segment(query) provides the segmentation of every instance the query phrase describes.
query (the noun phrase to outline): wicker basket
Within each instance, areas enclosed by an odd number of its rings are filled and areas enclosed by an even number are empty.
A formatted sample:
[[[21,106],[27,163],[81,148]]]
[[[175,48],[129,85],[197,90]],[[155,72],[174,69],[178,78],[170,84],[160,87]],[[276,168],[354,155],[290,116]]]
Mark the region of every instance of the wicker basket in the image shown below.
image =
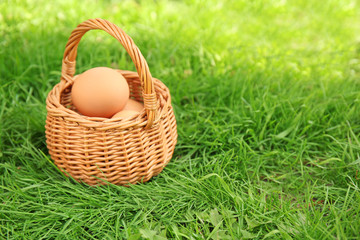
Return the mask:
[[[90,185],[106,184],[108,182],[119,185],[125,185],[148,181],[152,177],[159,174],[172,157],[177,138],[177,128],[168,88],[160,81],[151,76],[147,63],[132,39],[117,26],[105,20],[99,19],[89,19],[81,24],[72,32],[65,49],[63,60],[61,80],[49,93],[47,99],[46,142],[51,157],[60,170],[80,182],[84,182]],[[93,29],[102,29],[118,40],[127,51],[135,65],[137,72],[118,70],[126,79],[129,85],[131,98],[144,103],[144,110],[139,114],[127,119],[113,119],[89,117],[78,114],[71,101],[71,90],[73,82],[76,81],[75,70],[75,62],[78,44],[85,33]]]

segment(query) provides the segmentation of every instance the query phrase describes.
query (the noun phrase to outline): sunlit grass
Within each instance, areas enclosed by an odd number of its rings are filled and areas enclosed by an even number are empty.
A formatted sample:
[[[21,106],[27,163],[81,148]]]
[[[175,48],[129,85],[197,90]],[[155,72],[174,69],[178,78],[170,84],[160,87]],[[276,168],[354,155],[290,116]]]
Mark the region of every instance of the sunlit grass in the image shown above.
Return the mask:
[[[360,6],[357,1],[343,0],[313,1],[158,1],[11,1],[0,1],[0,237],[7,239],[238,239],[245,238],[264,239],[357,239],[360,231],[360,157],[359,85],[360,59]],[[170,89],[178,125],[179,138],[173,159],[160,175],[148,183],[127,188],[116,186],[89,187],[65,178],[52,164],[46,149],[44,131],[46,113],[45,102],[47,94],[60,78],[62,53],[71,31],[82,21],[97,17],[107,19],[124,29],[134,40],[147,60],[153,76],[162,80]],[[77,73],[98,65],[134,70],[134,66],[119,43],[103,32],[95,31],[86,34],[80,45],[77,60]]]

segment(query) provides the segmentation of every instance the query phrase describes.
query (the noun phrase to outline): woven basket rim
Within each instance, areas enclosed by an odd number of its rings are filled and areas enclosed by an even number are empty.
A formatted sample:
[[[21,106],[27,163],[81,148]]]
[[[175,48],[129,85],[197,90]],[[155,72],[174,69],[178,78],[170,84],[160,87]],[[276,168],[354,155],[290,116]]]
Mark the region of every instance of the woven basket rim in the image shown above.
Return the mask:
[[[85,116],[71,109],[66,108],[61,102],[61,96],[63,91],[71,86],[74,82],[67,82],[65,83],[61,81],[52,88],[49,93],[46,100],[46,107],[48,114],[56,116],[60,116],[64,118],[64,120],[75,122],[83,126],[91,128],[98,128],[103,130],[107,130],[115,128],[118,129],[122,129],[140,127],[145,127],[147,124],[147,119],[145,109],[144,109],[138,114],[130,118],[113,118],[93,117]],[[155,91],[161,98],[165,103],[162,107],[158,102],[157,113],[157,118],[153,122],[153,126],[156,126],[163,115],[163,111],[165,110],[168,105],[171,105],[171,96],[168,88],[163,82],[156,78],[152,77],[154,83],[159,86],[166,91],[166,99],[157,91],[155,86]],[[133,79],[135,75],[138,79],[138,73],[136,72],[125,70],[113,69],[118,71],[127,79],[131,74]],[[81,74],[77,74],[72,78],[74,79]]]

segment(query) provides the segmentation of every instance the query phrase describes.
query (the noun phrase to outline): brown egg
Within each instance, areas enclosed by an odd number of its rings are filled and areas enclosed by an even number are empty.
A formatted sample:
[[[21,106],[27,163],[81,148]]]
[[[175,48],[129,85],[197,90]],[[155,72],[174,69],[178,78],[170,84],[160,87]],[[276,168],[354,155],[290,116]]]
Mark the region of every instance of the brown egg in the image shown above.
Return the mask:
[[[124,77],[118,72],[110,68],[102,67],[97,67],[86,71],[77,77],[74,82],[71,95],[73,104],[81,114],[92,117],[102,117],[109,118],[124,108],[129,98],[129,87]]]
[[[139,114],[139,112],[138,111],[128,110],[123,110],[115,114],[112,118],[112,119],[117,118],[123,118],[123,119],[132,117],[137,114]]]
[[[132,110],[140,112],[144,109],[144,105],[142,103],[132,99],[129,99],[123,110]]]

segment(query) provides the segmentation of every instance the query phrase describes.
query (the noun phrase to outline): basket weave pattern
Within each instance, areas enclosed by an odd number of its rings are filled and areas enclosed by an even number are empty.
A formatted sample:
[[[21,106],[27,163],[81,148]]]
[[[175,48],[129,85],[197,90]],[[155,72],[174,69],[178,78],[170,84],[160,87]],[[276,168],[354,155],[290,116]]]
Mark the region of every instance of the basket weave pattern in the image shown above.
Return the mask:
[[[152,177],[159,174],[172,157],[177,139],[177,128],[168,88],[159,80],[152,77],[147,64],[140,51],[136,46],[131,38],[115,25],[105,20],[99,19],[90,19],[80,24],[72,33],[66,46],[63,61],[61,81],[49,92],[46,103],[48,112],[46,122],[46,139],[48,150],[57,167],[66,174],[72,176],[75,180],[84,182],[90,185],[104,184],[108,182],[119,185],[124,185],[147,181]],[[78,44],[85,33],[93,29],[100,29],[106,31],[120,42],[129,54],[136,67],[137,72],[118,70],[125,78],[129,85],[131,98],[144,103],[144,110],[139,114],[127,119],[113,119],[89,117],[78,114],[71,101],[71,90],[73,83],[76,79],[75,72],[75,62]]]

